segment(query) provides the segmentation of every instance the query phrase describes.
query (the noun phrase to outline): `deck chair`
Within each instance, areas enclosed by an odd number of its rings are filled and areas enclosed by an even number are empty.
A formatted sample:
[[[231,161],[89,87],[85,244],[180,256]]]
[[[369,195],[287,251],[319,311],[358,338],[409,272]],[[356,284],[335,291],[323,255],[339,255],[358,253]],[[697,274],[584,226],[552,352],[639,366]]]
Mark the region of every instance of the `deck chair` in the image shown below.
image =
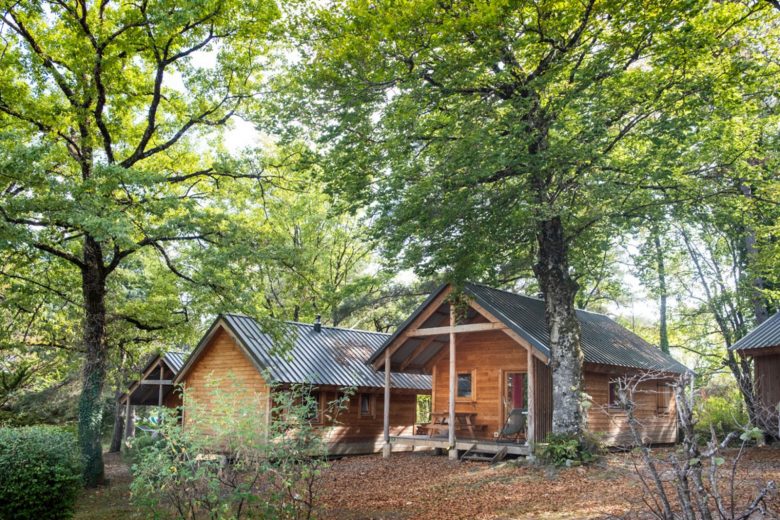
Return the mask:
[[[526,437],[527,418],[525,414],[526,410],[519,408],[515,408],[511,410],[503,427],[499,433],[499,438],[514,439],[516,443],[522,437]]]

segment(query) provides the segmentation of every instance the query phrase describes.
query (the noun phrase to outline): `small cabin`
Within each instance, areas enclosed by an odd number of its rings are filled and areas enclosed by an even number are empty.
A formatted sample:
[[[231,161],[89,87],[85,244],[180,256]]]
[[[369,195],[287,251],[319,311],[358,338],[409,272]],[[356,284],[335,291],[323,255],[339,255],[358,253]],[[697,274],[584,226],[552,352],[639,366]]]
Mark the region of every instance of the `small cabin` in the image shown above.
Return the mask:
[[[754,377],[754,390],[757,397],[759,408],[758,413],[766,429],[770,429],[777,437],[780,409],[780,311],[766,320],[729,348],[742,356],[753,359]]]
[[[461,289],[469,304],[457,320],[448,300],[453,288],[446,284],[430,295],[369,359],[373,369],[408,374],[430,374],[432,378],[432,421],[409,436],[387,436],[392,445],[423,446],[450,449],[450,455],[476,448],[487,453],[491,450],[520,455],[529,454],[531,443],[543,441],[552,428],[553,396],[552,372],[550,368],[550,339],[546,324],[544,301],[469,282]],[[652,378],[643,383],[636,396],[636,414],[643,426],[643,441],[654,444],[674,443],[677,438],[677,420],[670,382],[688,371],[686,367],[603,314],[578,310],[584,359],[584,391],[592,398],[587,417],[587,429],[599,434],[608,446],[628,445],[633,443],[624,411],[617,406],[616,379],[633,374],[653,374]]]
[[[173,380],[183,366],[188,353],[175,351],[152,355],[140,373],[140,378],[129,385],[128,389],[118,400],[118,406],[123,407],[125,422],[125,438],[133,435],[135,426],[133,420],[135,413],[135,407],[161,407],[176,408],[182,405],[180,393],[175,391]]]
[[[291,385],[304,384],[309,386],[320,407],[311,420],[321,425],[331,454],[354,454],[375,452],[383,447],[383,428],[386,420],[393,435],[406,435],[414,432],[417,413],[418,395],[429,395],[431,391],[430,376],[398,373],[390,375],[393,407],[389,415],[385,414],[384,388],[385,376],[375,372],[364,363],[389,338],[388,334],[294,322],[283,322],[280,331],[289,350],[285,353],[272,334],[266,332],[257,320],[243,315],[223,314],[216,319],[175,377],[174,384],[184,387],[183,425],[197,421],[193,413],[209,413],[211,402],[219,392],[213,385],[229,385],[249,390],[257,403],[259,413],[269,416],[273,397],[272,386],[283,390]],[[348,388],[355,391],[334,422],[322,413],[327,403],[335,400]],[[187,409],[188,398],[198,402],[197,412]]]

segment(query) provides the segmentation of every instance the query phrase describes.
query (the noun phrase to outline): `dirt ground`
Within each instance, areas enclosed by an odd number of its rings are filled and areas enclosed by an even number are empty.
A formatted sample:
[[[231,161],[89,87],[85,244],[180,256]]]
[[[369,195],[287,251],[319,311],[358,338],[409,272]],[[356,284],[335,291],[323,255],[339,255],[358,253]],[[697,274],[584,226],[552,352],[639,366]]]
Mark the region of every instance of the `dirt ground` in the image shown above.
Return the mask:
[[[588,468],[553,468],[505,463],[494,466],[476,462],[450,462],[446,456],[436,456],[429,452],[394,453],[388,461],[377,455],[347,457],[334,461],[324,475],[321,485],[319,516],[326,519],[498,519],[591,519],[612,518],[643,509],[642,486],[635,473],[632,454],[611,454]],[[138,518],[129,502],[129,469],[119,456],[106,455],[108,486],[84,493],[75,518],[82,520]],[[745,501],[756,492],[760,483],[770,480],[780,482],[780,447],[750,449],[745,455],[737,479],[740,483],[737,494]],[[775,496],[768,502],[773,516],[762,518],[780,518],[780,498]]]

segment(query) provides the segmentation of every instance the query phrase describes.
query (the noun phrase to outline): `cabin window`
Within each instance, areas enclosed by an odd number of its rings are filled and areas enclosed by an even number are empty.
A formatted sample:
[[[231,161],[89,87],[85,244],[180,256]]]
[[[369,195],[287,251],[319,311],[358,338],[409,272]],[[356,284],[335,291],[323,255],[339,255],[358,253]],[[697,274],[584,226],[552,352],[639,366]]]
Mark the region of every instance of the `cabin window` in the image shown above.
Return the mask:
[[[361,393],[359,396],[359,405],[360,417],[373,417],[374,413],[373,412],[373,395],[366,393]]]
[[[311,392],[306,400],[307,402],[308,408],[306,416],[306,419],[313,423],[320,423],[322,418],[321,411],[321,396],[320,392]]]
[[[473,399],[474,395],[473,388],[473,373],[471,372],[457,374],[457,392],[456,396],[460,399]]]
[[[660,381],[657,384],[656,400],[657,406],[656,415],[665,415],[669,414],[669,410],[672,397],[672,390],[668,383]]]
[[[621,407],[619,395],[619,384],[617,381],[609,382],[609,391],[608,404],[610,408],[617,408]]]

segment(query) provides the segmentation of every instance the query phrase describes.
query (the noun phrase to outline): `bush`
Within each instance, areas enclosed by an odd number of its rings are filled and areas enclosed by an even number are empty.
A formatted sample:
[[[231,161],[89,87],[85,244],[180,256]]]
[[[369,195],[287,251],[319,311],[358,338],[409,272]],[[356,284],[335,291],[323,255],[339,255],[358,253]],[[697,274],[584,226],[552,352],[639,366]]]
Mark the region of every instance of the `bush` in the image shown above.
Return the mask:
[[[76,500],[82,485],[81,473],[82,465],[78,446],[74,435],[59,428],[38,426],[17,428],[0,428],[0,519],[59,519],[72,517]]]
[[[711,426],[719,436],[724,436],[733,431],[741,431],[749,422],[742,397],[739,391],[733,387],[718,387],[709,389],[708,395],[697,405],[695,430],[706,439],[711,436]]]
[[[274,392],[274,404],[270,421],[256,410],[259,397],[244,389],[236,382],[222,385],[219,380],[212,380],[213,390],[208,407],[203,407],[190,396],[185,396],[187,425],[182,427],[173,415],[164,415],[156,440],[150,441],[148,437],[137,437],[131,449],[134,454],[132,493],[133,502],[149,518],[202,518],[238,520],[245,518],[290,519],[311,518],[315,508],[317,483],[327,463],[327,448],[318,427],[311,422],[312,410],[317,404],[308,387],[296,386],[288,390]],[[342,409],[345,397],[329,404],[321,413],[332,417]]]
[[[566,434],[559,434],[549,433],[546,439],[546,443],[541,450],[541,457],[544,461],[557,466],[573,466],[587,464],[594,461],[602,451],[599,440],[595,437],[591,435],[586,435],[579,437]]]

